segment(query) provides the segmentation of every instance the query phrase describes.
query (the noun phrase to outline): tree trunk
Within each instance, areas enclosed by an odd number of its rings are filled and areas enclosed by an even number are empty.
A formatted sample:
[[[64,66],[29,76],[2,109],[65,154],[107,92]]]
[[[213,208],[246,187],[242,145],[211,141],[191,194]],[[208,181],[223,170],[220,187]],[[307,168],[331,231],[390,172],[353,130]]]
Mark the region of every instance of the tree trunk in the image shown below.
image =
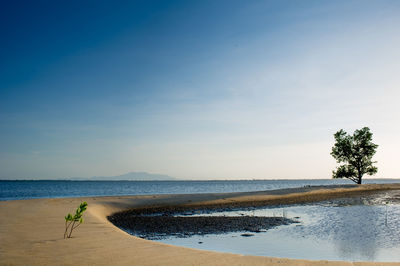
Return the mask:
[[[362,179],[363,173],[362,175],[361,168],[359,167],[357,167],[358,177],[358,181],[357,179],[358,182],[356,183],[360,185],[362,183]]]

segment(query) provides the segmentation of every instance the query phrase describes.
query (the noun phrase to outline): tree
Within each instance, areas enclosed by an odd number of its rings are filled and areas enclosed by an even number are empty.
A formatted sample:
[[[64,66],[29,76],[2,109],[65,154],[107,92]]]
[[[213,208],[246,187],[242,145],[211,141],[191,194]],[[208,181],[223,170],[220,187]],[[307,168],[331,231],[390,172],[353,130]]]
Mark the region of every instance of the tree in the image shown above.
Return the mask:
[[[338,167],[333,172],[333,178],[347,178],[358,184],[362,184],[362,178],[364,174],[373,175],[379,170],[373,164],[377,162],[372,160],[372,158],[375,153],[378,146],[377,144],[372,143],[372,135],[373,135],[368,127],[364,127],[363,129],[357,130],[351,135],[348,134],[342,129],[335,133],[334,136],[336,142],[332,148],[331,155],[335,158],[338,163],[344,163]]]
[[[71,238],[72,232],[73,230],[83,223],[83,212],[87,209],[87,205],[89,205],[85,202],[82,202],[78,208],[77,208],[74,217],[72,214],[68,213],[65,217],[65,226],[64,239],[67,238]],[[68,234],[68,230],[69,228],[69,232]]]

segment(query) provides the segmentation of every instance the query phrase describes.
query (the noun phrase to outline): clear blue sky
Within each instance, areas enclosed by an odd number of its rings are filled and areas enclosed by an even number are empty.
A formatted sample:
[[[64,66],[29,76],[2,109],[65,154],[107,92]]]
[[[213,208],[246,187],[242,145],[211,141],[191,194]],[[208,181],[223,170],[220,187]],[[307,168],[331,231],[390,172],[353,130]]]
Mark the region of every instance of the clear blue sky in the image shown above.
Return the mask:
[[[400,178],[397,168],[400,148],[400,1],[183,1],[10,1],[1,1],[0,13],[0,178],[55,178],[115,175],[136,171],[167,174],[175,177],[201,179],[228,178],[330,178],[336,161],[329,155],[335,132],[341,128],[349,132],[369,125],[379,146],[377,156],[379,171],[377,177]]]

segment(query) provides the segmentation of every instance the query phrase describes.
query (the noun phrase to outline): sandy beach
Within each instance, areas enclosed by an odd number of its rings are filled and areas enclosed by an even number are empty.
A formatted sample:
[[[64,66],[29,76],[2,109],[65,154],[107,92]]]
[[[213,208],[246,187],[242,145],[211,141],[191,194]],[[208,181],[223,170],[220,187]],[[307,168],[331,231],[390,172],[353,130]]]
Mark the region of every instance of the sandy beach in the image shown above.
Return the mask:
[[[131,209],[160,208],[175,207],[196,208],[200,206],[254,206],[302,203],[341,197],[347,197],[384,190],[400,190],[400,184],[375,185],[323,187],[308,187],[293,189],[284,189],[272,191],[214,194],[137,196],[42,199],[7,201],[0,202],[0,265],[7,265],[278,265],[400,265],[399,263],[346,262],[316,261],[250,256],[205,251],[173,246],[138,238],[130,235],[116,227],[107,220],[107,215]],[[84,215],[85,221],[73,234],[72,239],[63,239],[64,223],[64,216],[69,212],[73,212],[81,201],[87,201],[89,205],[87,211]]]

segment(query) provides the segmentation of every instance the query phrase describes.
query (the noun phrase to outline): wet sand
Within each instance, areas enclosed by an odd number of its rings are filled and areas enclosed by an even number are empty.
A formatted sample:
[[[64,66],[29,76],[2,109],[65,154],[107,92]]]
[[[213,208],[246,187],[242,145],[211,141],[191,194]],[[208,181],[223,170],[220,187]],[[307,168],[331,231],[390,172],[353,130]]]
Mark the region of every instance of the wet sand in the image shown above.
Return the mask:
[[[8,201],[0,201],[0,265],[7,265],[277,265],[400,265],[400,263],[337,262],[327,261],[312,261],[240,255],[205,251],[168,245],[135,237],[128,234],[116,227],[108,221],[107,217],[115,213],[132,209],[181,208],[198,208],[204,206],[212,207],[243,206],[254,206],[301,203],[344,197],[350,197],[373,192],[393,189],[400,190],[400,184],[380,185],[309,187],[258,192],[214,194],[174,195],[75,198],[59,199],[43,199]],[[71,239],[63,239],[64,227],[64,216],[69,212],[73,212],[81,201],[88,201],[88,210],[84,216],[86,222],[75,230]]]

